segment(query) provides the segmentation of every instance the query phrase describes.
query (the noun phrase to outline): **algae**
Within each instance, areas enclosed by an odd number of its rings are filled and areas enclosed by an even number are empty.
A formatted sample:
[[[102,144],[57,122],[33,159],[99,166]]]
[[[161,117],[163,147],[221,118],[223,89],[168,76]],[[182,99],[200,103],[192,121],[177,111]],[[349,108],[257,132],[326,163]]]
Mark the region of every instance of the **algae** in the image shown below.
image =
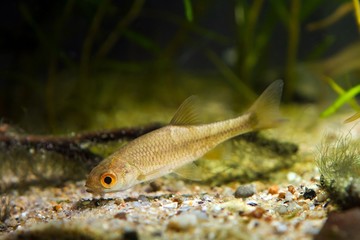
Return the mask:
[[[329,194],[331,199],[335,201],[341,208],[346,209],[360,205],[360,140],[352,137],[350,133],[346,135],[341,135],[332,141],[325,137],[324,141],[320,147],[320,151],[316,160],[321,176],[321,185],[326,189]]]

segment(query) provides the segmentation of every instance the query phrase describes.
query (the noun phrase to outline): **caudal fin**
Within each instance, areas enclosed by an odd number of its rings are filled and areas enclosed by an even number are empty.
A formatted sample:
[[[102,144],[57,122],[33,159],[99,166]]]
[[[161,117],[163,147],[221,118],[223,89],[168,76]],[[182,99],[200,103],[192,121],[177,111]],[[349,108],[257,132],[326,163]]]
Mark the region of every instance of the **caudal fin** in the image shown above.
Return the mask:
[[[280,115],[279,107],[281,99],[282,92],[283,86],[283,80],[277,80],[265,89],[267,90],[262,93],[251,107],[248,112],[252,113],[254,117],[256,123],[254,127],[256,129],[263,129],[275,127],[279,124],[284,120]]]

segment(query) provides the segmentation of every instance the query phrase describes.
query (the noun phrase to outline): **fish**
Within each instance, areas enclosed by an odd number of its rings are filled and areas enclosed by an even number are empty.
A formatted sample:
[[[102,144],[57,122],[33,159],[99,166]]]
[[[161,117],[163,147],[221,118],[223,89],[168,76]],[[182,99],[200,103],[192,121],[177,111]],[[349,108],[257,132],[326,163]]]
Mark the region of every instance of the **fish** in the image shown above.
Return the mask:
[[[198,123],[197,112],[194,106],[194,97],[189,97],[181,104],[168,125],[143,135],[131,141],[100,162],[99,164],[92,169],[87,178],[85,186],[87,191],[93,194],[102,196],[106,193],[112,193],[126,190],[138,184],[145,182],[149,182],[168,174],[173,173],[185,178],[196,181],[202,180],[202,170],[194,162],[216,146],[225,141],[236,136],[249,132],[276,127],[284,120],[281,116],[279,108],[283,86],[283,80],[277,80],[272,83],[258,98],[248,110],[243,114],[237,117],[226,120],[204,124]]]
[[[356,113],[350,117],[345,120],[344,123],[349,123],[354,121],[360,118],[360,112],[358,112]]]

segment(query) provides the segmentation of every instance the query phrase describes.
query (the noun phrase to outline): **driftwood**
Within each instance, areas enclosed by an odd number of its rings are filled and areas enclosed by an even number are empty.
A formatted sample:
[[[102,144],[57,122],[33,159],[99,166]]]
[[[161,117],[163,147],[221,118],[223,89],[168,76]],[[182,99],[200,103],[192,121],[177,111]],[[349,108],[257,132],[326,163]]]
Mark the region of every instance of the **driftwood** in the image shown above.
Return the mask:
[[[73,158],[80,159],[89,165],[92,165],[100,161],[102,157],[92,152],[84,146],[88,146],[89,144],[102,143],[121,140],[130,140],[161,127],[161,124],[153,124],[141,127],[137,127],[121,128],[117,129],[74,134],[66,136],[42,135],[20,134],[11,131],[11,126],[7,124],[0,124],[0,146],[7,148],[19,146],[35,150],[40,150],[59,153],[69,158]]]

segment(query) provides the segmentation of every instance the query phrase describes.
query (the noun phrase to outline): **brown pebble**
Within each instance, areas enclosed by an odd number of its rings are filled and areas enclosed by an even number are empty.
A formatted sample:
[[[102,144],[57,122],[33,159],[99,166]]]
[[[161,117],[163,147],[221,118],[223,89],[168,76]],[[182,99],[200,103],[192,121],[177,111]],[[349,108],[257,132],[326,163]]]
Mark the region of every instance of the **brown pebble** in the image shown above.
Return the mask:
[[[127,217],[125,212],[120,212],[116,214],[115,214],[114,218],[116,218],[122,220],[127,220]]]
[[[266,217],[265,215],[264,220],[269,223],[270,222],[274,219],[271,218],[273,217],[269,215],[267,216]]]
[[[161,190],[162,186],[161,182],[155,181],[151,182],[150,182],[147,188],[145,188],[145,192],[150,193],[152,192],[156,192]]]
[[[277,194],[279,190],[279,186],[275,185],[271,186],[268,190],[268,193],[273,194],[271,195]]]
[[[294,186],[293,185],[289,185],[288,187],[288,191],[292,193],[293,195],[296,191],[296,190]]]
[[[180,205],[183,203],[183,199],[180,197],[176,197],[172,199],[173,202],[177,202],[179,206]]]
[[[62,210],[62,206],[59,204],[57,204],[53,206],[53,210],[57,212],[58,212]]]
[[[283,199],[285,199],[286,194],[284,193],[286,192],[281,192],[278,194],[278,198]]]
[[[261,218],[266,211],[266,210],[260,207],[257,207],[256,209],[248,214],[248,216],[255,218],[259,218],[257,219]]]

